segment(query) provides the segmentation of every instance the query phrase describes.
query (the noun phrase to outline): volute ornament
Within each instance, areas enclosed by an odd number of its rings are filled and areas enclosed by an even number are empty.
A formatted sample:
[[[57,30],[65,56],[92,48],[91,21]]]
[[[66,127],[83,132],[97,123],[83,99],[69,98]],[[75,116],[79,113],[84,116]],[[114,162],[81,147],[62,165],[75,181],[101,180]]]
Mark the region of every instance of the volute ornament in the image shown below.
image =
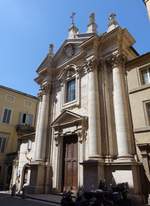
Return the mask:
[[[62,129],[59,129],[57,133],[54,133],[55,145],[58,146],[59,145],[62,134]]]
[[[108,64],[113,68],[119,66],[123,66],[127,60],[127,58],[122,54],[117,53],[115,54],[114,54],[106,59],[107,64]]]
[[[85,68],[87,72],[90,72],[94,70],[95,69],[97,69],[97,62],[98,64],[96,57],[95,59],[94,57],[86,61],[84,65],[83,66],[84,70]]]

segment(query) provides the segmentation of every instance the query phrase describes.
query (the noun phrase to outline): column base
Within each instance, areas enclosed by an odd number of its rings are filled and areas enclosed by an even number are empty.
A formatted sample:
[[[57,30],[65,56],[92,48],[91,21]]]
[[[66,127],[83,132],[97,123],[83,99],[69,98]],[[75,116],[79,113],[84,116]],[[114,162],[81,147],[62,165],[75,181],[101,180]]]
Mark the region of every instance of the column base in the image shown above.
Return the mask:
[[[30,165],[31,166],[31,170],[30,183],[28,186],[28,190],[27,193],[40,194],[44,194],[46,191],[46,186],[50,188],[49,181],[47,184],[46,175],[45,176],[46,172],[46,171],[48,167],[44,161],[40,160],[35,160],[37,161],[32,161]]]
[[[104,159],[102,158],[104,157],[96,154],[94,155],[90,155],[88,159],[90,160],[103,161]]]
[[[109,155],[105,155],[104,158],[105,163],[112,163],[115,158],[114,156]]]
[[[113,160],[113,162],[136,162],[136,161],[133,155],[121,155],[117,156],[117,159]]]

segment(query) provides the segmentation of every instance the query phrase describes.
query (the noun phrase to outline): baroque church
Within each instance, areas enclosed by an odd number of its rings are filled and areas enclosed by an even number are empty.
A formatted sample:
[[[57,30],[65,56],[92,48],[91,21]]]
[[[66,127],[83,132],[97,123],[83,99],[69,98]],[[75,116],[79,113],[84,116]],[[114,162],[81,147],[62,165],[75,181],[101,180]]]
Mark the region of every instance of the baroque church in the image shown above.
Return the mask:
[[[20,145],[20,150],[13,169],[12,182],[17,184],[18,190],[21,190],[24,184],[28,185],[28,192],[36,193],[61,192],[65,190],[71,190],[75,192],[78,188],[83,187],[87,190],[98,188],[99,181],[104,180],[109,184],[128,182],[131,193],[138,197],[144,196],[146,185],[145,177],[140,163],[138,159],[133,130],[133,126],[128,92],[127,77],[127,69],[126,64],[138,56],[137,52],[133,47],[135,40],[128,30],[120,27],[115,17],[115,13],[109,16],[108,30],[105,33],[98,35],[94,12],[89,16],[89,21],[86,33],[80,33],[74,22],[74,13],[72,17],[72,22],[67,38],[56,53],[53,52],[53,45],[50,45],[49,52],[37,70],[38,77],[34,80],[40,85],[39,98],[39,103],[35,133],[28,134],[23,136]]]

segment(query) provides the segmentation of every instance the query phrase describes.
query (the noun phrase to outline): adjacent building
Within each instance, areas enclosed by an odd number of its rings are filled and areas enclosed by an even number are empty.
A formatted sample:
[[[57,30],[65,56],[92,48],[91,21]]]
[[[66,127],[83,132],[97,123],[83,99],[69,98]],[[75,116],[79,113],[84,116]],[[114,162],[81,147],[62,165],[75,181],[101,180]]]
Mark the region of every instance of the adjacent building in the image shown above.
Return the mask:
[[[16,158],[18,146],[18,138],[24,134],[30,133],[35,130],[36,113],[38,100],[37,97],[28,94],[0,85],[0,189],[7,189],[9,188],[12,171],[12,167],[13,161]]]
[[[97,26],[95,22],[95,15],[91,13],[86,32],[81,34],[75,24],[72,15],[72,24],[69,30],[68,37],[54,55],[53,50],[52,44],[47,55],[37,70],[38,77],[34,80],[40,85],[38,111],[36,129],[35,133],[28,134],[23,136],[18,158],[14,167],[14,175],[11,182],[16,183],[19,191],[24,185],[28,185],[28,192],[40,193],[44,193],[52,191],[59,192],[70,189],[74,191],[83,186],[87,190],[98,188],[99,181],[105,179],[108,184],[128,182],[131,194],[135,197],[142,199],[148,194],[148,182],[143,168],[142,159],[139,158],[134,133],[137,141],[139,133],[135,133],[141,126],[135,116],[134,104],[135,99],[132,95],[137,94],[133,91],[139,87],[136,81],[135,70],[139,66],[133,63],[145,57],[140,57],[133,47],[135,41],[133,37],[127,30],[120,27],[115,18],[115,14],[111,14],[109,18],[108,30],[104,33],[100,35],[97,34]],[[144,89],[146,97],[142,97],[141,102],[146,101],[145,105],[146,111],[148,107],[148,90]],[[145,61],[144,69],[147,64]],[[132,114],[134,123],[132,123]],[[149,115],[146,120],[149,121]],[[131,116],[131,108],[133,110]],[[147,139],[147,132],[145,136]],[[138,105],[138,99],[136,96]]]
[[[150,20],[150,0],[143,0],[147,8],[147,10],[149,18]]]
[[[128,75],[127,74],[128,80],[129,96],[130,100],[132,117],[133,121],[133,125],[135,140],[137,148],[138,157],[139,159],[143,164],[146,176],[149,182],[150,182],[150,53],[147,53],[143,55],[138,57],[127,63]],[[150,190],[149,188],[149,192],[150,194]]]

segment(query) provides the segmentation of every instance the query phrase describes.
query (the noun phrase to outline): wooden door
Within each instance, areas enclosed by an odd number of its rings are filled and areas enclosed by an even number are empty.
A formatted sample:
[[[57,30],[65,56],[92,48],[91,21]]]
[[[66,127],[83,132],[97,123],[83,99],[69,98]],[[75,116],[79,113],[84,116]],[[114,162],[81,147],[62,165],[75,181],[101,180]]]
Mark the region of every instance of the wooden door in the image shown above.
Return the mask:
[[[77,189],[78,173],[78,140],[76,135],[72,136],[70,136],[64,137],[63,150],[63,189],[64,191],[72,189],[74,191],[78,190]]]

